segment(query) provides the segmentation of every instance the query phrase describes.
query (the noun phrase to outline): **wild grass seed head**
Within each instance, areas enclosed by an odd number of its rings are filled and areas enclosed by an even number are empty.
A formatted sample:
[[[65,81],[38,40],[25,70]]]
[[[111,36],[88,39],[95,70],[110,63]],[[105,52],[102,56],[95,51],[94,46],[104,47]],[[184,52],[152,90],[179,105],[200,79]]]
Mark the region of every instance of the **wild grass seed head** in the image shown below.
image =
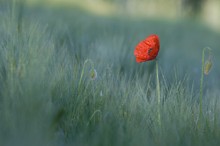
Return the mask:
[[[207,75],[208,75],[212,67],[212,61],[211,60],[207,60],[205,63],[204,70],[204,74]]]
[[[94,68],[93,67],[90,71],[89,76],[91,80],[96,80],[98,75],[96,69]]]
[[[204,74],[207,75],[208,75],[211,70],[211,69],[213,65],[212,60],[212,56],[211,52],[209,52],[209,56],[208,60],[206,60],[204,67]]]

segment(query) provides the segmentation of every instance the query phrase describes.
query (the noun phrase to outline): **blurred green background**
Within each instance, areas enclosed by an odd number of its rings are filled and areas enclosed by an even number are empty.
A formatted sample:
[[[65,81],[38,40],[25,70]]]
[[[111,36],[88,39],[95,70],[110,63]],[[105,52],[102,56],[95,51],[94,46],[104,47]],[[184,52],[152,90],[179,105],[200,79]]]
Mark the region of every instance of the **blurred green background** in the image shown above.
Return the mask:
[[[69,45],[70,49],[74,43],[70,41],[83,41],[78,43],[83,46],[86,45],[83,49],[79,50],[81,55],[79,58],[83,59],[90,58],[94,60],[103,60],[116,65],[119,60],[122,60],[119,68],[128,68],[131,72],[135,72],[133,69],[129,68],[130,60],[134,64],[133,50],[136,44],[151,33],[157,33],[161,39],[161,50],[159,54],[161,69],[168,74],[166,78],[169,78],[169,72],[178,68],[179,72],[184,74],[188,74],[197,81],[200,77],[201,59],[201,50],[205,47],[209,47],[213,49],[214,66],[217,66],[218,62],[219,48],[219,38],[220,24],[219,20],[220,16],[220,1],[216,0],[168,0],[165,2],[162,0],[101,0],[26,0],[27,5],[32,8],[40,7],[48,12],[51,22],[55,30],[57,27],[62,28],[57,37],[63,41],[65,45]],[[219,67],[214,67],[210,78],[209,76],[210,85],[217,86],[218,82],[214,79],[219,75]],[[126,54],[118,53],[116,56],[115,52],[117,49]],[[62,35],[67,35],[68,32],[69,36],[62,36]],[[50,24],[50,21],[45,22]],[[41,17],[44,18],[49,19],[46,17]],[[70,37],[68,39],[64,37]]]
[[[66,145],[93,146],[114,145],[122,146],[145,145],[160,146],[181,145],[186,146],[219,145],[220,127],[220,106],[219,97],[220,53],[219,0],[213,0],[85,0],[0,0],[0,7],[0,142],[0,146],[25,145],[59,146]],[[133,53],[137,43],[153,33],[158,34],[161,42],[161,47],[158,55],[162,102],[161,109],[162,128],[157,122],[157,106],[155,90],[155,62],[151,61],[140,64],[136,63]],[[212,50],[212,57],[213,67],[204,80],[204,120],[198,127],[199,99],[199,86],[201,74],[202,49],[209,46]],[[91,79],[91,73],[95,69],[98,78]],[[208,60],[208,53],[204,59]]]
[[[200,17],[198,18],[212,27],[219,29],[220,23],[218,18],[220,17],[220,2],[217,0],[168,0],[165,2],[162,0],[135,0],[137,1],[131,0],[26,0],[31,4],[39,4],[51,6],[78,7],[87,11],[91,13],[104,16],[115,15],[125,15],[133,17],[156,17],[170,19],[176,19],[188,17]]]

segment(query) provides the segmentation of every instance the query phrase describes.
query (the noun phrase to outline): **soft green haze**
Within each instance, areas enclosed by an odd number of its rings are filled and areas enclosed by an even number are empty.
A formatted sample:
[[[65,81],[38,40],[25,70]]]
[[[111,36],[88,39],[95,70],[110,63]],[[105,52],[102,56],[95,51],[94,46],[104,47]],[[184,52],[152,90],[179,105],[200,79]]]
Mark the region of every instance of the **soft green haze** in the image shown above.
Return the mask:
[[[219,77],[220,33],[212,31],[207,27],[191,20],[178,20],[174,21],[150,19],[145,20],[116,17],[98,17],[74,8],[70,9],[47,9],[40,7],[29,8],[24,6],[2,2],[0,7],[0,139],[1,146],[93,146],[199,146],[220,146],[220,124]],[[157,103],[154,61],[138,64],[135,61],[133,53],[135,45],[151,33],[155,33],[160,36],[161,44],[161,49],[158,56],[161,99],[160,111],[161,119],[161,126],[157,121]],[[199,120],[199,86],[201,66],[202,50],[207,46],[213,49],[213,67],[209,75],[204,77],[203,109],[203,116]],[[91,71],[94,71],[92,63],[97,74],[96,80],[91,80]]]

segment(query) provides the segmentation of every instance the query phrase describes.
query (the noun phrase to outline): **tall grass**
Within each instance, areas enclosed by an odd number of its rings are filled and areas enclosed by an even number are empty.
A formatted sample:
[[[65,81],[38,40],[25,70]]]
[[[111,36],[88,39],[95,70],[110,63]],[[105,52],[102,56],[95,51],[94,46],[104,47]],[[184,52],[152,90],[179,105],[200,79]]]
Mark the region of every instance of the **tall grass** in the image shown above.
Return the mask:
[[[214,49],[219,47],[219,34],[212,32],[203,26],[186,21],[180,22],[170,22],[159,20],[130,20],[126,18],[103,18],[94,16],[75,10],[71,10],[72,14],[59,10],[45,10],[41,8],[35,8],[31,9],[24,6],[22,12],[22,21],[18,21],[17,16],[13,18],[10,10],[0,10],[0,89],[0,145],[4,146],[19,145],[83,145],[108,146],[117,145],[121,146],[146,145],[164,146],[169,145],[208,145],[219,145],[220,123],[219,115],[220,111],[219,92],[215,80],[219,71],[218,69],[211,71],[209,80],[203,80],[206,84],[205,88],[203,105],[204,119],[198,129],[199,111],[199,83],[200,55],[201,49],[205,46],[209,46]],[[133,53],[133,49],[137,42],[150,33],[156,33],[160,35],[161,41],[160,63],[161,69],[160,82],[161,102],[160,107],[161,127],[158,122],[158,107],[155,81],[155,74],[154,61],[148,64],[136,65]],[[97,72],[97,78],[91,80],[90,71],[95,68]],[[92,60],[93,65],[83,65],[86,59]],[[175,72],[174,68],[177,66],[181,66]],[[220,52],[216,51],[216,57]]]

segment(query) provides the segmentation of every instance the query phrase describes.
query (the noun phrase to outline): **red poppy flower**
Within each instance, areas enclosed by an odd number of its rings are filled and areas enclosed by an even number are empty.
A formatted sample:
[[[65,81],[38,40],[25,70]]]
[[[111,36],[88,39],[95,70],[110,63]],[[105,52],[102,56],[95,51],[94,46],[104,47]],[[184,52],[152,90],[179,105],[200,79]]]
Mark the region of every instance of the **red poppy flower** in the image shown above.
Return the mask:
[[[159,51],[160,45],[159,37],[155,34],[153,34],[149,36],[144,40],[140,42],[139,43],[136,47],[134,51],[134,54],[136,58],[136,61],[139,63],[155,59],[157,56]]]

